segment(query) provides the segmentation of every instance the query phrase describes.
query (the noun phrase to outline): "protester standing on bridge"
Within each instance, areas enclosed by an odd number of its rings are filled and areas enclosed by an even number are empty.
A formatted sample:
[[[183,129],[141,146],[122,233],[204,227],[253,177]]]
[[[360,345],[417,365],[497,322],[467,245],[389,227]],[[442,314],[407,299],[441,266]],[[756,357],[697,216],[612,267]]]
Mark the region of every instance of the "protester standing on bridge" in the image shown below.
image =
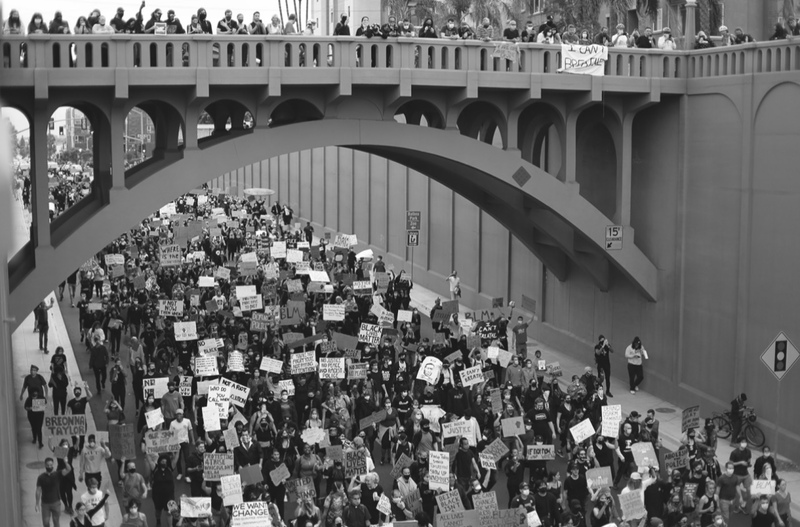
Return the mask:
[[[350,36],[350,28],[348,24],[348,16],[342,12],[341,16],[340,21],[335,27],[333,35],[336,36]]]
[[[25,31],[21,21],[19,13],[16,9],[12,9],[9,14],[9,18],[5,22],[3,28],[3,33],[7,35],[24,35]]]

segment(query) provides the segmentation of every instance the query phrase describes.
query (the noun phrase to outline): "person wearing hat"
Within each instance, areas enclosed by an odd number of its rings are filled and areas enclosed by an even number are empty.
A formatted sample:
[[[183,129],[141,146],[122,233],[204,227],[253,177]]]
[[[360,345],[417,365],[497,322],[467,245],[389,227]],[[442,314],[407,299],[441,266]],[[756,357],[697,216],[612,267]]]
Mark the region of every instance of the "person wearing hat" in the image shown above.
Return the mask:
[[[659,49],[669,51],[673,51],[677,49],[675,41],[672,37],[671,30],[669,27],[664,27],[662,30],[662,35],[659,39],[658,44]]]
[[[720,46],[728,46],[736,44],[735,39],[730,33],[728,27],[722,24],[719,28],[719,32],[721,36]]]
[[[558,519],[559,507],[556,496],[548,490],[547,483],[543,481],[537,481],[534,486],[536,490],[535,494],[533,495],[534,507],[541,521],[543,526],[553,526],[557,525]]]

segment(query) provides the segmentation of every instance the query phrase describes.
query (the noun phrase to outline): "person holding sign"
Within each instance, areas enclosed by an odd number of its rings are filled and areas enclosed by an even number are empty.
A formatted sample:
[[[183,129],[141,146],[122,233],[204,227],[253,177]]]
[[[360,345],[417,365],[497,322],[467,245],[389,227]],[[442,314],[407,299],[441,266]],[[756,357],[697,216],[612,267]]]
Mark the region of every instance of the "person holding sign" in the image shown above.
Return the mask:
[[[41,397],[39,388],[33,388],[29,390],[29,395],[24,404],[24,408],[27,412],[27,416],[32,432],[32,444],[38,441],[40,449],[43,448],[42,431],[44,421],[46,400]]]

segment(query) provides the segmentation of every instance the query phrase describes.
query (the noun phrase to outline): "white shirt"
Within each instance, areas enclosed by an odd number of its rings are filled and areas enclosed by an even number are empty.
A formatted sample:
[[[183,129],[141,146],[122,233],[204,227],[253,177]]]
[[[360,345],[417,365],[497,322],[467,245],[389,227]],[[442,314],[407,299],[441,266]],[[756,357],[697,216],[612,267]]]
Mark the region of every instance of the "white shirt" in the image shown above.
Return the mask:
[[[81,500],[88,510],[94,509],[102,500],[104,494],[98,490],[92,495],[88,490],[81,496]],[[91,524],[94,526],[99,526],[104,524],[107,521],[105,507],[103,507],[95,513],[91,518]]]
[[[671,39],[667,40],[667,35],[662,35],[658,41],[658,48],[665,50],[675,50],[676,46],[675,41]]]
[[[170,430],[175,431],[177,436],[181,439],[181,443],[188,443],[189,441],[188,431],[193,429],[190,420],[184,417],[180,423],[176,418],[170,424]]]

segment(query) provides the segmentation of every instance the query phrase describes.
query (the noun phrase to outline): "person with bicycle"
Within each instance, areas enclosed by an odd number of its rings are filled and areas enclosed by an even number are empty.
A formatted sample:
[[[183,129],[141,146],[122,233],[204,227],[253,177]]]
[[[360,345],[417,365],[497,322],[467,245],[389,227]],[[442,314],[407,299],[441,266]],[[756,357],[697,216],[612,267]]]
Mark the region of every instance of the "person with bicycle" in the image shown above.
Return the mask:
[[[730,417],[732,430],[731,441],[731,446],[736,445],[742,430],[742,426],[744,421],[745,403],[747,401],[747,397],[745,393],[742,393],[732,400],[731,405]]]

